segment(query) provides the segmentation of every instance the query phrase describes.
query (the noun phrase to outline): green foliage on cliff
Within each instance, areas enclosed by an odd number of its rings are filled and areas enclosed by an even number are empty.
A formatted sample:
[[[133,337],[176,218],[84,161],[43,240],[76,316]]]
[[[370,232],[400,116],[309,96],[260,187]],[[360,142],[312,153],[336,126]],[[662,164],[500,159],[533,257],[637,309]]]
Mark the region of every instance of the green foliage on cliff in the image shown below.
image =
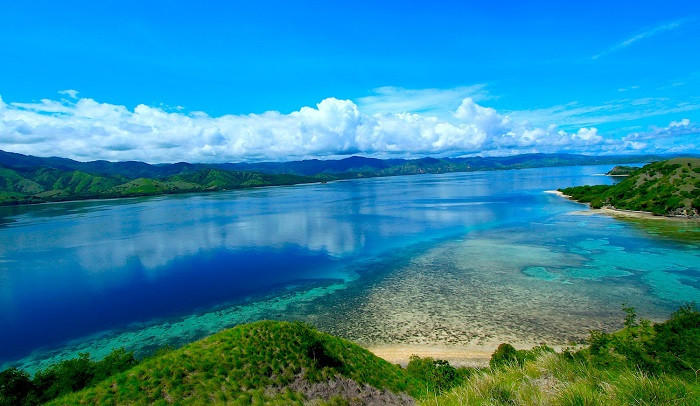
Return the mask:
[[[676,158],[669,160],[649,164],[633,172],[626,179],[615,185],[582,186],[560,189],[563,193],[580,202],[590,203],[592,208],[599,208],[609,206],[618,209],[650,212],[656,215],[678,215],[688,217],[698,217],[700,210],[700,159],[694,158]]]

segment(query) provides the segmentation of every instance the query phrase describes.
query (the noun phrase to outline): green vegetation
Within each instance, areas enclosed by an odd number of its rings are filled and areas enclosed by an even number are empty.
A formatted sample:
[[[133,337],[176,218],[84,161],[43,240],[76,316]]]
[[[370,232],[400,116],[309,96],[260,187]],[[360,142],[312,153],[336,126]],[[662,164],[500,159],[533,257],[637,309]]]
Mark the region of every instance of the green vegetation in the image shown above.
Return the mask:
[[[416,356],[412,356],[406,368],[406,373],[416,379],[421,385],[418,391],[418,395],[425,396],[438,394],[450,389],[462,383],[472,374],[473,370],[468,368],[453,368],[447,361],[434,359],[429,357],[423,358]]]
[[[693,304],[678,309],[666,322],[658,323],[637,319],[634,309],[627,307],[623,330],[614,333],[592,332],[587,346],[558,353],[545,346],[522,351],[503,343],[493,355],[488,369],[455,368],[441,360],[413,357],[405,368],[390,364],[351,342],[322,333],[302,323],[262,321],[229,329],[176,350],[166,349],[138,363],[129,352],[117,350],[101,361],[92,362],[87,355],[60,363],[30,378],[25,372],[11,368],[0,373],[0,405],[69,404],[308,404],[346,405],[351,404],[411,404],[415,398],[425,405],[493,405],[497,404],[550,405],[697,405],[700,396],[700,314]]]
[[[560,189],[561,192],[580,202],[590,203],[591,208],[611,207],[617,209],[651,212],[656,215],[669,215],[690,218],[700,218],[700,159],[694,158],[676,158],[669,160],[649,164],[633,172],[626,179],[615,185],[582,186]]]
[[[151,178],[140,178],[132,179],[119,175],[101,175],[43,167],[21,170],[0,167],[0,205],[10,205],[86,199],[128,197],[247,188],[265,186],[299,184],[319,181],[317,179],[294,175],[267,175],[262,173],[206,169],[157,179]]]
[[[646,320],[637,320],[633,309],[626,308],[625,328],[615,333],[592,332],[588,346],[581,349],[555,353],[543,346],[528,351],[518,350],[503,344],[492,357],[490,369],[475,372],[459,386],[443,395],[426,399],[422,404],[429,405],[542,405],[698,405],[700,397],[700,313],[692,304],[678,310],[666,322],[654,324]]]
[[[39,372],[32,378],[24,371],[14,368],[10,368],[0,373],[0,406],[25,405],[41,404],[62,396],[96,384],[117,373],[128,370],[138,363],[133,354],[122,349],[118,349],[113,351],[102,360],[98,361],[92,361],[88,354],[82,354],[79,358],[63,361]]]
[[[587,165],[624,162],[654,161],[661,158],[654,156],[617,156],[597,157],[568,154],[527,154],[505,157],[465,157],[459,158],[379,159],[354,156],[338,160],[310,160],[283,162],[192,164],[186,162],[153,165],[135,161],[117,162],[100,161],[80,162],[58,157],[45,158],[0,151],[0,205],[17,205],[58,201],[142,196],[235,189],[265,186],[286,185],[347,179],[404,175],[510,169],[575,165]]]
[[[348,341],[321,333],[301,323],[262,321],[229,329],[161,356],[148,359],[128,371],[117,374],[95,386],[62,398],[55,404],[133,404],[182,402],[199,404],[216,403],[241,404],[301,404],[311,396],[330,401],[336,396],[341,385],[356,386],[358,397],[379,395],[365,386],[388,391],[381,395],[398,398],[401,392],[419,396],[421,384],[403,370],[375,356],[368,351]]]
[[[620,166],[616,166],[612,169],[606,173],[606,175],[613,176],[628,176],[635,171],[639,169],[639,167],[638,167],[619,165]]]

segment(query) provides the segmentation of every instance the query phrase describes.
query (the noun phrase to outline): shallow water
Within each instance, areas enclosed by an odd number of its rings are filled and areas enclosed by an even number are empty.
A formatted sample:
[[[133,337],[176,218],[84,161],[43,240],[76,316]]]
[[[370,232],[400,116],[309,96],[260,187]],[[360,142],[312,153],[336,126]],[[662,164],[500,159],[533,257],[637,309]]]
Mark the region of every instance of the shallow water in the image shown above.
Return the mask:
[[[166,344],[178,345],[239,323],[263,318],[307,320],[322,329],[368,345],[399,344],[469,345],[500,341],[565,343],[583,338],[591,328],[617,328],[621,319],[621,303],[635,306],[641,316],[660,320],[686,301],[700,301],[700,246],[696,239],[665,238],[668,232],[598,215],[586,216],[571,214],[585,207],[542,191],[574,185],[613,182],[610,178],[595,175],[611,169],[608,165],[380,178],[210,194],[55,204],[0,209],[0,359],[0,364],[15,363],[31,370],[85,350],[99,356],[120,345],[142,354]],[[687,235],[700,233],[697,223],[673,225]]]

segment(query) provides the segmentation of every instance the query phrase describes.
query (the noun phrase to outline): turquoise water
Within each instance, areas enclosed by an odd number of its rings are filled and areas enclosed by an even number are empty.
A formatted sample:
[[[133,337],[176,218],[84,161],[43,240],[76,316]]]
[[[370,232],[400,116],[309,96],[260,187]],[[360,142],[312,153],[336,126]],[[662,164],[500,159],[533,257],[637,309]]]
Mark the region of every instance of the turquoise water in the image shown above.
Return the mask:
[[[576,214],[586,207],[543,191],[574,185],[613,182],[600,174],[610,169],[612,165],[379,178],[210,194],[54,204],[28,207],[0,208],[0,357],[0,365],[15,364],[31,370],[84,351],[99,356],[121,345],[142,355],[165,344],[180,345],[235,324],[265,318],[309,321],[324,330],[369,345],[402,344],[459,345],[488,344],[497,341],[562,343],[583,338],[591,328],[616,328],[622,318],[621,303],[636,306],[640,315],[659,320],[687,301],[700,301],[700,257],[697,239],[667,238],[638,224],[596,215]],[[700,232],[696,223],[678,224],[687,235]]]

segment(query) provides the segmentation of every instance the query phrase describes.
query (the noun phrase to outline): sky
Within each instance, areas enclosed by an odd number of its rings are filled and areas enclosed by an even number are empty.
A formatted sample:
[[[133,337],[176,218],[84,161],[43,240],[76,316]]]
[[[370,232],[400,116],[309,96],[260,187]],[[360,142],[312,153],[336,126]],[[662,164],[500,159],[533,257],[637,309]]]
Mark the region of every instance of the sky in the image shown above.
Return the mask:
[[[148,1],[39,1],[3,2],[0,23],[0,150],[43,156],[63,156],[83,161],[97,159],[160,162],[227,162],[342,157],[352,155],[391,157],[501,155],[535,152],[601,154],[699,154],[700,145],[700,1],[510,2],[435,1],[431,2],[379,1],[330,2],[326,1]]]

